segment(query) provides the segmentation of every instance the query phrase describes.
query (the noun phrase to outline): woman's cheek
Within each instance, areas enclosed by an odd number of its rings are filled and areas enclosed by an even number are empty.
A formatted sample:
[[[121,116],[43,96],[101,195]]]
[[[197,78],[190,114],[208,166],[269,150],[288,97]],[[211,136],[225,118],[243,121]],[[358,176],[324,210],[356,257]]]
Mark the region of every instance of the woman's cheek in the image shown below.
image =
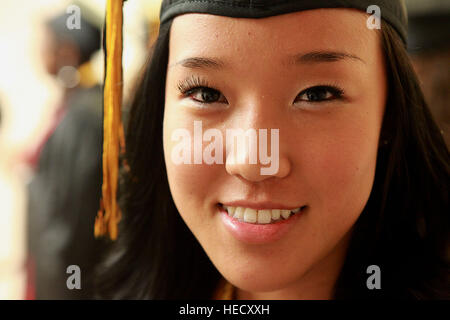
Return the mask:
[[[363,210],[372,189],[376,163],[377,148],[373,146],[376,134],[370,131],[358,130],[352,130],[350,128],[339,133],[335,133],[335,139],[323,139],[314,143],[316,147],[311,147],[312,153],[308,158],[308,162],[304,166],[304,172],[308,174],[307,180],[312,189],[326,225],[333,229],[332,223],[346,223],[342,220],[355,220]]]
[[[169,184],[172,196],[176,206],[179,212],[190,228],[193,221],[202,219],[209,211],[208,204],[212,203],[206,200],[213,199],[214,191],[218,182],[220,166],[216,164],[209,165],[202,161],[201,163],[194,163],[194,132],[189,130],[189,126],[169,126],[170,124],[164,128],[164,146],[165,160]],[[190,141],[181,139],[174,139],[178,135],[173,133],[180,129],[185,130],[185,133],[190,137]]]

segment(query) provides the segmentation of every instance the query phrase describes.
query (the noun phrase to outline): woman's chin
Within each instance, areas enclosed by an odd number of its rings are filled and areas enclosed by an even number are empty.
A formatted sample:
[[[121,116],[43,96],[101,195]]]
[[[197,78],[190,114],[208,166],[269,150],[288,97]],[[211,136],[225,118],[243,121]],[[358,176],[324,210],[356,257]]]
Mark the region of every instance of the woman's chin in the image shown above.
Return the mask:
[[[224,274],[228,281],[236,287],[246,292],[257,293],[264,293],[273,292],[277,291],[282,290],[291,285],[294,281],[292,273],[288,277],[272,272],[263,272],[265,273],[258,272],[253,270],[243,273],[233,273]]]

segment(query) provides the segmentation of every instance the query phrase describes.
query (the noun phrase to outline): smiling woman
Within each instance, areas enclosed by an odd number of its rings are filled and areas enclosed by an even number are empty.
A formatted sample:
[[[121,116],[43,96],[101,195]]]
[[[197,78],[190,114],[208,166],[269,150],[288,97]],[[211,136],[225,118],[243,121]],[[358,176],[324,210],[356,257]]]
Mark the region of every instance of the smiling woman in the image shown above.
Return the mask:
[[[449,154],[442,137],[430,115],[405,51],[403,1],[369,1],[380,5],[388,20],[379,31],[367,27],[367,15],[361,1],[304,1],[271,1],[266,3],[241,1],[239,11],[233,7],[234,1],[209,1],[206,7],[186,1],[163,1],[160,34],[132,107],[126,140],[128,169],[123,171],[120,189],[123,217],[120,234],[111,256],[106,262],[98,292],[102,298],[149,298],[154,299],[211,298],[224,282],[236,299],[431,298],[448,298],[448,216]],[[176,145],[171,136],[180,129],[195,137],[195,121],[201,121],[203,129],[223,133],[232,128],[280,130],[277,148],[278,171],[261,175],[261,163],[235,162],[225,145],[221,151],[225,158],[221,163],[177,163],[170,157]],[[370,290],[366,271],[371,264],[379,267],[382,281],[381,289]],[[256,16],[265,5],[271,14]],[[242,157],[248,160],[251,148],[244,148]],[[258,145],[268,149],[267,140]]]

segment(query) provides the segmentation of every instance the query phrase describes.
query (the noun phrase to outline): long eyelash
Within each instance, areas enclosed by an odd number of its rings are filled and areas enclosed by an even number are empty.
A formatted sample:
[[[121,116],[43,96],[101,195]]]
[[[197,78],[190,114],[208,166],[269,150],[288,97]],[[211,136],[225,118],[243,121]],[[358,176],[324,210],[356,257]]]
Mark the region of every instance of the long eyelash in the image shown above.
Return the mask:
[[[185,94],[189,91],[195,88],[202,87],[210,87],[210,86],[206,80],[201,78],[197,76],[192,76],[190,77],[180,81],[177,85],[178,90],[183,94]]]
[[[336,85],[328,85],[326,86],[333,90],[332,91],[337,97],[341,97],[345,95],[344,89]]]
[[[311,87],[304,90],[304,91],[312,89],[317,87],[321,87],[326,88],[336,96],[336,98],[340,98],[344,96],[345,94],[344,89],[337,85],[337,84],[330,83],[328,84],[322,84]]]

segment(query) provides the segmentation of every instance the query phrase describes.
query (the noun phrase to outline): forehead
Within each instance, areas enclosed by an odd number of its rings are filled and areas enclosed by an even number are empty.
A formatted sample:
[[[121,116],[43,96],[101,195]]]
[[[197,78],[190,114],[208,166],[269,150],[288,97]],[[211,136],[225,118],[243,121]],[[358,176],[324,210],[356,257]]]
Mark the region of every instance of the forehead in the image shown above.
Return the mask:
[[[372,61],[378,45],[378,34],[376,30],[368,29],[366,23],[368,15],[361,11],[353,9],[318,9],[297,12],[259,19],[236,18],[205,14],[184,14],[175,18],[171,27],[169,64],[192,55],[217,56],[235,60],[239,58],[252,57],[257,61],[261,59],[275,59],[304,52],[327,50],[354,54],[368,62]]]

